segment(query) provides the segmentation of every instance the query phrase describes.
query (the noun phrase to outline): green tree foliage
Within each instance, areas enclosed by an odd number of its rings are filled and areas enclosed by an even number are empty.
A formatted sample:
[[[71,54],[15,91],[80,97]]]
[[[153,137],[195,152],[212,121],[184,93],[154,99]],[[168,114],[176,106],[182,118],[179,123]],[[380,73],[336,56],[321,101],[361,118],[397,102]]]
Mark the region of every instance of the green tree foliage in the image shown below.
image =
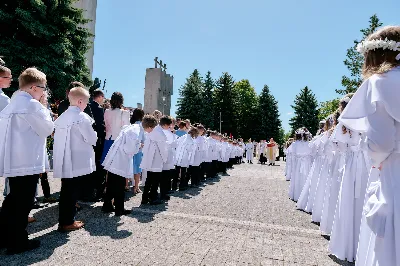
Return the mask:
[[[355,39],[353,46],[347,50],[347,57],[344,63],[348,69],[350,73],[350,77],[346,76],[342,76],[342,86],[345,88],[343,89],[336,90],[337,93],[344,95],[350,93],[354,93],[362,83],[362,68],[364,60],[363,55],[362,55],[356,51],[356,47],[360,41]],[[364,29],[360,30],[363,35],[362,39],[364,40],[366,38],[378,28],[383,25],[382,24],[376,14],[370,18],[369,23],[369,27]]]
[[[258,135],[259,133],[258,140],[263,139],[268,140],[273,137],[276,142],[281,143],[282,141],[280,132],[281,126],[281,121],[279,115],[278,104],[273,95],[272,95],[268,86],[264,85],[263,89],[259,97],[259,107],[258,105],[259,110],[258,122],[259,123],[258,128]]]
[[[237,95],[234,88],[234,82],[233,77],[226,72],[224,72],[221,77],[217,80],[216,85],[214,92],[214,100],[216,115],[215,126],[216,124],[219,131],[219,117],[221,113],[222,127],[221,133],[225,133],[229,136],[231,134],[235,137],[237,137],[237,119],[235,107],[236,107],[236,103]]]
[[[250,138],[255,138],[254,129],[257,125],[258,97],[254,89],[248,80],[242,80],[236,83],[235,82],[236,105],[236,114],[238,136],[246,140]]]
[[[18,76],[25,68],[35,66],[46,74],[49,86],[52,91],[54,98],[59,99],[64,98],[65,94],[65,90],[70,82],[75,80],[80,81],[87,86],[91,85],[88,67],[87,69],[85,54],[91,46],[90,37],[93,35],[83,26],[89,21],[83,18],[83,10],[79,9],[73,7],[73,0],[54,1],[36,0],[2,0],[0,7],[0,55],[4,56],[4,60],[6,64],[12,71],[14,76]],[[16,90],[18,87],[17,81],[12,84],[12,89]]]
[[[311,134],[315,135],[315,134],[318,129],[319,122],[318,115],[318,103],[313,92],[306,86],[300,92],[296,97],[293,105],[291,105],[294,111],[294,116],[291,118],[289,123],[292,129],[292,133],[297,129],[304,126],[309,130]]]
[[[335,99],[323,102],[321,102],[319,108],[319,112],[318,117],[320,121],[325,119],[331,114],[335,112],[339,107],[339,103],[340,99],[338,98]]]
[[[201,76],[198,70],[196,68],[191,75],[187,78],[186,82],[179,90],[180,97],[177,103],[178,107],[177,112],[177,117],[184,119],[189,119],[194,122],[202,122],[205,115],[201,113],[203,106],[203,85]]]
[[[203,85],[203,94],[202,99],[203,105],[201,110],[202,116],[203,114],[202,122],[206,128],[214,129],[215,131],[216,127],[214,123],[215,117],[214,102],[213,95],[214,91],[215,83],[211,76],[211,72],[209,71],[208,71],[205,77],[205,79]]]

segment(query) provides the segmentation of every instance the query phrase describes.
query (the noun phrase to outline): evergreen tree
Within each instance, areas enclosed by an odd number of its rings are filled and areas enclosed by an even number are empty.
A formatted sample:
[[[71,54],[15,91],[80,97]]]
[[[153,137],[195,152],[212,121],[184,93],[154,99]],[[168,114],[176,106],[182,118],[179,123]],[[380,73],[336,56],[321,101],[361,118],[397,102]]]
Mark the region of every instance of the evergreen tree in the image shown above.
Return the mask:
[[[342,85],[345,89],[336,90],[337,93],[344,95],[350,93],[354,93],[362,83],[362,68],[364,60],[363,55],[357,52],[356,48],[360,41],[355,40],[353,46],[347,50],[347,58],[344,62],[350,73],[350,77],[344,76],[342,78]],[[375,32],[378,27],[382,26],[382,24],[376,14],[375,14],[370,18],[369,23],[370,23],[368,28],[360,30],[363,35],[363,40],[368,37],[371,33]]]
[[[279,115],[278,104],[273,95],[272,95],[268,86],[264,85],[263,89],[259,97],[259,104],[258,108],[259,108],[258,134],[258,139],[261,140],[261,139],[268,140],[273,137],[276,142],[280,143],[283,141],[280,133],[281,127],[281,121]],[[254,126],[257,127],[257,125]]]
[[[72,7],[74,0],[52,1],[38,0],[34,1],[16,0],[3,0],[0,9],[0,23],[1,27],[0,50],[0,55],[4,56],[4,60],[6,64],[12,71],[14,76],[17,76],[27,67],[35,66],[46,74],[49,86],[52,91],[54,98],[60,99],[65,97],[65,90],[70,82],[76,80],[82,82],[87,86],[91,85],[88,67],[87,69],[85,54],[91,46],[90,36],[92,36],[88,29],[82,27],[89,21],[83,18],[83,10]],[[17,81],[12,84],[13,91],[18,88]]]
[[[258,102],[258,98],[254,88],[251,85],[249,81],[246,79],[240,81],[235,84],[236,106],[235,111],[236,109],[237,126],[238,136],[246,140],[250,138],[254,138],[254,128],[256,124]]]
[[[216,85],[214,92],[215,116],[214,125],[216,125],[219,132],[220,114],[222,122],[221,127],[221,133],[225,133],[229,136],[231,134],[235,137],[237,137],[237,127],[236,123],[237,119],[235,111],[236,102],[237,102],[236,98],[237,96],[234,89],[234,82],[233,77],[226,72],[224,72],[221,77],[217,80]]]
[[[202,99],[203,105],[201,115],[202,113],[203,119],[202,117],[202,122],[206,128],[209,128],[214,130],[217,129],[214,123],[215,118],[214,101],[213,96],[214,86],[214,81],[211,76],[211,73],[212,72],[208,71],[205,78],[203,86],[203,94]]]
[[[318,103],[314,95],[310,89],[306,85],[306,87],[302,89],[300,93],[296,97],[294,103],[291,107],[293,108],[294,112],[294,116],[291,118],[289,123],[292,129],[292,133],[297,129],[304,126],[309,130],[313,136],[317,132],[319,123],[318,114]]]
[[[177,110],[177,117],[184,119],[190,119],[192,123],[197,123],[202,121],[204,117],[201,111],[203,106],[202,101],[203,88],[202,79],[198,70],[196,68],[191,75],[187,78],[186,82],[179,90],[180,97],[177,102],[178,109]]]

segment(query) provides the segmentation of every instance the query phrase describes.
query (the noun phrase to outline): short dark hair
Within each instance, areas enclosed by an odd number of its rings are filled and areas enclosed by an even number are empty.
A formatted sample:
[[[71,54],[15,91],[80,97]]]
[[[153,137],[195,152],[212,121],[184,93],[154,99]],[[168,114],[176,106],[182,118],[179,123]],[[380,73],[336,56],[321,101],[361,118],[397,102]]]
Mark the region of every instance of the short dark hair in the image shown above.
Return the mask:
[[[179,123],[179,128],[181,129],[185,127],[186,127],[186,123],[182,121]]]
[[[104,92],[102,90],[98,89],[94,90],[92,93],[92,97],[95,99],[101,96],[104,96]]]
[[[151,115],[145,115],[142,120],[142,125],[144,129],[149,128],[155,128],[157,125],[157,121],[155,117]]]
[[[80,87],[85,88],[85,87],[82,83],[77,81],[74,81],[70,83],[67,89],[67,91],[69,91],[74,88],[76,87]]]
[[[0,74],[11,73],[11,70],[3,65],[0,64]]]
[[[132,115],[130,121],[131,124],[133,124],[138,121],[142,121],[142,120],[144,116],[144,111],[141,109],[137,108],[133,110]]]
[[[122,108],[124,100],[123,95],[119,92],[114,92],[111,97],[110,101],[111,109]]]
[[[164,115],[165,116],[161,117],[160,121],[160,125],[163,126],[168,125],[168,126],[172,124],[172,118],[170,116]]]
[[[199,133],[198,129],[196,127],[192,127],[188,132],[189,135],[193,138],[198,137]]]

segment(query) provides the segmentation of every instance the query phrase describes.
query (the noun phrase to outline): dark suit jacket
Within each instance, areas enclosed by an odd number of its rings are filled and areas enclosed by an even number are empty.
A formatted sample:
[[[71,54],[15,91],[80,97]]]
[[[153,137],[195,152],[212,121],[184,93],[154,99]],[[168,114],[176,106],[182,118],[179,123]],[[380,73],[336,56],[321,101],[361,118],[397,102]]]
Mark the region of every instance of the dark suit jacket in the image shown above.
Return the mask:
[[[95,125],[95,130],[97,133],[98,138],[105,138],[105,129],[104,114],[104,110],[97,102],[93,101],[91,101],[89,105],[93,115],[93,117],[95,121],[96,127]]]

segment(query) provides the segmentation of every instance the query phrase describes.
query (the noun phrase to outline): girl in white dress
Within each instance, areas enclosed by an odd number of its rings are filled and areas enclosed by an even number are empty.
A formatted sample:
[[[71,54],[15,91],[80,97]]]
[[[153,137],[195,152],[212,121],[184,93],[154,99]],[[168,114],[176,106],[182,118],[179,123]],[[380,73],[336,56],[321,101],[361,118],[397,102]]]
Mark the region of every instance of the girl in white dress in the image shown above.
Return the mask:
[[[324,130],[324,135],[321,139],[321,143],[320,146],[323,147],[323,155],[322,168],[319,176],[318,181],[315,185],[315,191],[314,195],[310,193],[310,196],[314,198],[312,202],[313,202],[312,209],[312,221],[315,222],[320,223],[321,221],[324,198],[326,192],[327,182],[328,178],[330,174],[331,166],[333,159],[333,150],[334,148],[333,143],[330,138],[332,131],[330,130],[333,126],[333,114],[326,119]],[[310,187],[313,188],[313,186]]]
[[[296,140],[291,146],[294,158],[292,162],[289,192],[289,198],[297,202],[299,198],[300,194],[305,183],[312,164],[312,150],[309,146],[309,141],[308,143],[309,135],[304,129],[298,129],[296,132]]]
[[[400,195],[399,191],[400,185],[400,59],[400,26],[389,26],[381,29],[369,36],[366,41],[360,43],[358,49],[365,57],[363,69],[363,75],[365,80],[352,99],[339,120],[354,131],[366,132],[366,147],[371,158],[373,166],[380,170],[379,176],[371,174],[370,179],[375,178],[370,184],[366,193],[356,263],[361,266],[400,266]]]
[[[311,212],[312,204],[310,197],[310,191],[311,183],[319,177],[320,172],[322,168],[323,154],[323,146],[321,146],[321,139],[325,133],[321,133],[323,134],[317,136],[309,143],[309,147],[313,150],[313,162],[304,185],[301,192],[299,199],[297,203],[297,209],[303,210],[307,212]]]

